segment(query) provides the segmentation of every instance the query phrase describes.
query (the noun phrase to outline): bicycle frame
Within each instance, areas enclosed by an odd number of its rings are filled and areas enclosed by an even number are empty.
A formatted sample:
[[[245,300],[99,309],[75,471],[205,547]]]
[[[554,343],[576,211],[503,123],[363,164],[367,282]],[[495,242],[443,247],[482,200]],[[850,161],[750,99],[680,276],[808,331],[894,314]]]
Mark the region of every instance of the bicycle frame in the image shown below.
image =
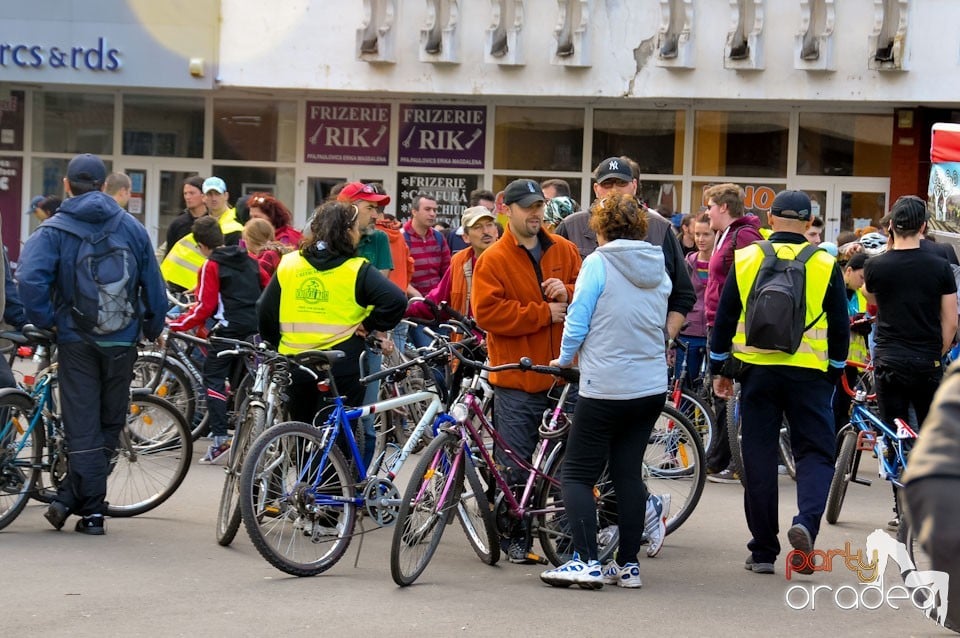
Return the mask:
[[[319,482],[326,466],[331,449],[336,443],[339,433],[343,432],[358,473],[358,483],[363,484],[369,477],[362,461],[362,455],[357,445],[350,422],[361,417],[429,400],[429,404],[409,439],[386,471],[386,478],[393,480],[402,465],[412,452],[416,442],[430,423],[434,424],[435,431],[445,423],[454,421],[448,414],[438,414],[443,405],[440,397],[435,392],[423,391],[415,393],[383,401],[349,410],[345,408],[341,397],[335,397],[333,412],[321,427],[323,434],[323,446],[316,475]],[[345,499],[317,493],[316,502],[319,507],[345,503]],[[311,455],[298,477],[300,482],[304,482],[315,457]],[[359,506],[365,502],[364,497],[359,496],[347,501]],[[398,504],[391,501],[380,505]]]
[[[850,425],[858,430],[856,448],[858,452],[873,451],[879,460],[881,476],[898,487],[902,487],[899,478],[906,465],[905,441],[915,440],[917,433],[902,419],[895,419],[897,430],[893,429],[865,406],[860,400],[854,404]],[[870,486],[871,480],[857,478],[860,456],[857,454],[851,476],[851,481]],[[885,453],[885,443],[895,451],[892,462]]]

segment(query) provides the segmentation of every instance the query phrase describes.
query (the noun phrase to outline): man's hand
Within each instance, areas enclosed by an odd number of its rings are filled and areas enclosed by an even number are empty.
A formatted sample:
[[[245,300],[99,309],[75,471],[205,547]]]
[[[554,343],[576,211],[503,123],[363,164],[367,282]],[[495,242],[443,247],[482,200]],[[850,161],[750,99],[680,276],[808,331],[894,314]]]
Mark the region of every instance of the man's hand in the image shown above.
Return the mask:
[[[548,304],[551,311],[551,323],[563,323],[565,319],[566,315],[567,304],[565,303],[552,302]]]
[[[544,295],[549,299],[556,301],[565,303],[568,302],[568,296],[566,288],[562,281],[556,278],[551,278],[544,281],[541,285]]]
[[[720,376],[713,376],[713,391],[716,396],[723,399],[730,399],[733,395],[733,382],[731,378]]]

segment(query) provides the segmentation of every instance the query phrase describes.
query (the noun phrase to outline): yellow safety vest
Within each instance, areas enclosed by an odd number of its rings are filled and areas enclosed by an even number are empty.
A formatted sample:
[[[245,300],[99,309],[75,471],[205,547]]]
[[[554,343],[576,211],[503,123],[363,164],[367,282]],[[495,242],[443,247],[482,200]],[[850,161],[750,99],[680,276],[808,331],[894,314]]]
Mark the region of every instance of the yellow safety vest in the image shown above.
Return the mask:
[[[851,331],[848,354],[847,359],[854,362],[861,363],[866,363],[869,359],[869,351],[866,337]],[[867,302],[865,297],[859,289],[854,293],[857,301],[858,314],[866,312],[867,306]]]
[[[190,233],[177,242],[173,247],[168,249],[168,253],[161,264],[161,272],[165,280],[182,287],[187,290],[193,290],[198,284],[199,271],[206,259],[201,253],[192,233]],[[242,232],[243,227],[236,219],[236,208],[229,208],[218,219],[218,224],[224,236],[236,232]]]
[[[239,223],[236,218],[236,208],[228,208],[218,219],[219,225],[222,232],[225,236],[234,233],[243,231],[243,225]]]
[[[732,346],[733,356],[746,363],[760,365],[781,365],[817,369],[825,372],[828,368],[827,319],[822,306],[836,260],[825,251],[819,250],[806,262],[806,309],[805,326],[816,320],[815,324],[804,333],[797,352],[790,354],[776,350],[762,349],[746,345],[746,311],[747,299],[757,276],[764,257],[762,250],[758,245],[752,244],[735,252],[734,266],[741,300],[742,308]],[[783,248],[797,255],[806,244],[773,243],[773,248],[780,255]]]
[[[163,278],[168,282],[175,284],[189,291],[197,287],[198,279],[198,272],[207,258],[200,251],[192,232],[181,239],[170,248],[160,267]]]
[[[373,306],[359,306],[355,300],[356,281],[361,267],[367,261],[359,256],[349,259],[339,266],[330,270],[319,271],[298,252],[293,252],[284,256],[277,267],[276,274],[281,290],[279,313],[281,336],[278,352],[285,354],[293,354],[309,350],[323,350],[330,349],[351,337],[361,324],[362,320],[371,314]]]

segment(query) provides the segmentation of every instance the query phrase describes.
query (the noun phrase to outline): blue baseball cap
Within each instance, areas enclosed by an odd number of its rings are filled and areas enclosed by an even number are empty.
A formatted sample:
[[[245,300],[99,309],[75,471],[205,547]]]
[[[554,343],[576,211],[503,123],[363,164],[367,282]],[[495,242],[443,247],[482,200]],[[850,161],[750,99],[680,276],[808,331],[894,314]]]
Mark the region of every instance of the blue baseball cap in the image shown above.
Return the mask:
[[[202,191],[205,194],[211,190],[217,191],[218,193],[223,194],[227,192],[227,187],[223,179],[216,177],[209,177],[203,182]]]
[[[45,196],[39,195],[34,197],[33,197],[30,203],[30,206],[25,212],[26,215],[30,215],[34,213],[35,209],[45,200]]]

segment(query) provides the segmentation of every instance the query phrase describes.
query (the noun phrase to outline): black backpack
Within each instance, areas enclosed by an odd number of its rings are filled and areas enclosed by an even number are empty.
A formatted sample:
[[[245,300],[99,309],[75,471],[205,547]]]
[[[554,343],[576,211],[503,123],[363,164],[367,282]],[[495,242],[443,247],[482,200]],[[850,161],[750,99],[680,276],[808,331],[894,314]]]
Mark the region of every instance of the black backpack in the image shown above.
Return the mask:
[[[128,326],[138,316],[130,293],[132,288],[131,279],[136,280],[138,271],[137,262],[129,247],[117,239],[117,230],[124,214],[117,214],[102,229],[91,234],[85,234],[56,215],[47,220],[44,224],[67,232],[81,239],[74,265],[73,297],[67,300],[76,326],[84,332],[96,335],[112,334]]]
[[[806,324],[806,281],[805,264],[819,248],[808,244],[792,258],[782,258],[778,256],[771,242],[765,240],[756,242],[763,252],[764,257],[747,298],[745,330],[747,346],[793,354],[798,350],[804,333],[814,325],[824,313],[820,313],[810,324]]]

